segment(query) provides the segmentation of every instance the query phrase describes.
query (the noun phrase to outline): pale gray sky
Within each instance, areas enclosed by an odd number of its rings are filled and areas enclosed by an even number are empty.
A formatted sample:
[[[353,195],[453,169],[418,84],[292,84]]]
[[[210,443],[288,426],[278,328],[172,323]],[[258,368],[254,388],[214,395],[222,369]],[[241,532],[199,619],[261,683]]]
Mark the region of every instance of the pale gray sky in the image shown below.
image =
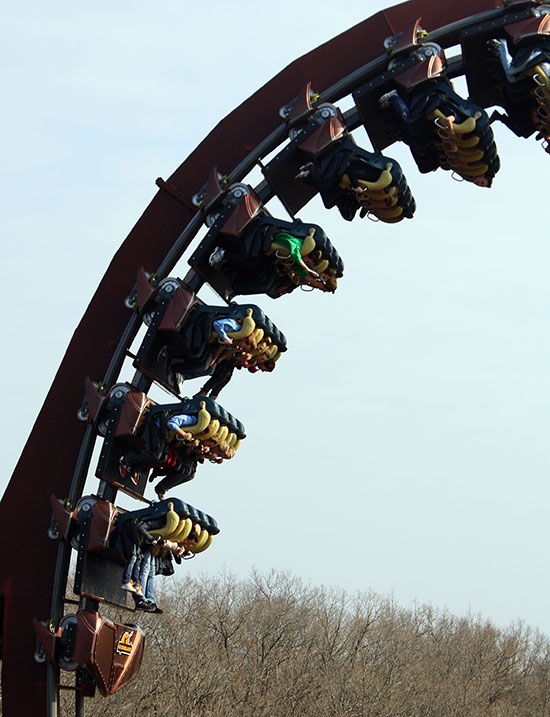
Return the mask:
[[[544,174],[550,160],[533,140],[523,141],[496,127],[503,167],[490,191],[454,182],[446,172],[420,176],[404,146],[386,150],[401,162],[419,205],[415,220],[387,226],[357,219],[349,224],[314,200],[299,216],[323,225],[347,267],[337,295],[295,293],[277,301],[256,299],[287,336],[290,348],[273,375],[238,375],[221,396],[222,403],[246,424],[248,436],[234,462],[201,468],[192,484],[179,489],[181,497],[217,518],[222,531],[209,551],[183,568],[214,573],[224,566],[243,576],[251,569],[287,568],[313,583],[393,593],[398,602],[425,601],[461,614],[470,609],[503,624],[519,618],[548,632],[546,559],[550,341],[546,321],[550,306],[547,274],[550,252],[545,229]],[[176,2],[98,2],[86,6],[61,0],[46,7],[37,1],[5,7],[2,52],[4,111],[0,120],[4,142],[2,174],[4,265],[1,288],[5,319],[3,356],[2,479],[5,486],[73,331],[110,260],[154,194],[156,176],[168,177],[219,120],[292,60],[387,5],[383,2],[347,2],[335,10],[334,3],[313,1],[266,3],[209,3],[207,15],[201,5]],[[356,140],[369,149],[366,133],[358,130]],[[63,437],[59,434],[51,450],[61,450]]]

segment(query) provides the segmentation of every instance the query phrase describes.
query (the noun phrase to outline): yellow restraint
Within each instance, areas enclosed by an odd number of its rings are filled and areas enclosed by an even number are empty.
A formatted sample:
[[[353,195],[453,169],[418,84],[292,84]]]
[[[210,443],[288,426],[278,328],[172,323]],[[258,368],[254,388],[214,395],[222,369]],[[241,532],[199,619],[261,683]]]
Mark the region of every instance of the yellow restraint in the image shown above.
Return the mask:
[[[237,340],[248,337],[254,330],[256,325],[252,317],[253,312],[252,308],[247,308],[246,315],[243,320],[242,324],[241,329],[232,332],[228,332],[228,336],[229,336],[235,340]]]
[[[174,506],[172,502],[168,502],[168,511],[166,515],[166,519],[165,526],[162,528],[150,530],[149,533],[152,535],[161,537],[166,538],[171,534],[178,528],[180,519],[177,513],[173,510]]]

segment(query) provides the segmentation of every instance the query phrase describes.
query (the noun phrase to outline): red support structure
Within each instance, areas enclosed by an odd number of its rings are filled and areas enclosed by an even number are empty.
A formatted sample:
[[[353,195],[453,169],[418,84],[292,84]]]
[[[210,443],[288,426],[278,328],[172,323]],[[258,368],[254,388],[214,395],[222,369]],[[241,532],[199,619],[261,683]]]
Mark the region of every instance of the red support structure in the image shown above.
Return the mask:
[[[50,495],[67,496],[83,435],[83,424],[75,418],[84,394],[85,378],[101,381],[130,316],[123,302],[134,284],[139,267],[153,273],[195,213],[191,198],[206,181],[212,167],[217,166],[222,173],[229,173],[271,132],[282,123],[277,109],[293,99],[308,82],[321,93],[336,82],[382,54],[384,39],[401,31],[421,17],[423,27],[432,30],[479,13],[501,7],[501,0],[410,0],[373,16],[293,62],[220,122],[166,182],[170,190],[160,189],[115,255],[73,336],[0,505],[0,590],[4,596],[2,680],[3,712],[5,717],[46,714],[45,684],[46,669],[34,661],[35,635],[32,625],[33,618],[49,618],[53,577],[58,545],[46,537],[50,518]],[[19,534],[17,551],[11,547],[15,524],[19,524],[21,511],[25,512],[25,532]]]

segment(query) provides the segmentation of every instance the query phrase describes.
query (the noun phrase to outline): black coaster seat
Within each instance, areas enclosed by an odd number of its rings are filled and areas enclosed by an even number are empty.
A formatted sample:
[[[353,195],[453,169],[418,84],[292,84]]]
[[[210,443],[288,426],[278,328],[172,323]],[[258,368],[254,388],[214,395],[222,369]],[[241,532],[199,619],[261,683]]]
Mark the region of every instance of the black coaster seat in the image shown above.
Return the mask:
[[[258,306],[254,304],[232,304],[228,306],[196,306],[182,328],[180,333],[183,340],[191,352],[196,351],[198,352],[214,339],[212,325],[214,321],[222,318],[243,319],[248,315],[248,310],[252,309],[251,316],[257,328],[261,328],[264,332],[278,348],[282,352],[287,349],[286,339],[284,335]],[[206,348],[211,349],[211,346]]]
[[[428,81],[415,89],[410,97],[406,99],[397,95],[407,105],[408,117],[398,113],[398,123],[403,141],[407,143],[421,173],[428,173],[439,168],[454,171],[464,179],[488,187],[501,166],[488,116],[485,110],[471,100],[463,98],[455,92],[448,81],[439,79]],[[398,112],[399,104],[395,97],[388,100]],[[448,116],[454,116],[452,128],[447,120]]]
[[[495,112],[491,119],[499,119],[517,136],[527,138],[537,132],[537,139],[543,140],[546,152],[550,135],[550,37],[536,36],[527,38],[517,43],[507,40],[493,41],[490,47],[499,59],[498,68],[498,80],[503,90],[503,98],[502,105],[507,115]]]
[[[177,403],[159,405],[150,400],[145,394],[126,387],[125,392],[118,388],[115,392],[123,395],[109,399],[107,406],[107,428],[95,476],[114,484],[122,490],[136,497],[143,496],[151,468],[159,475],[171,469],[170,461],[175,462],[179,455],[183,461],[194,455],[196,460],[213,459],[217,462],[232,458],[246,434],[243,424],[219,404],[209,398],[186,398]],[[196,415],[198,421],[195,425],[181,427],[193,436],[193,440],[179,440],[179,436],[167,425],[170,418],[180,414]]]
[[[193,378],[212,375],[214,368],[211,364],[220,346],[213,328],[213,321],[223,318],[230,318],[248,321],[255,330],[261,329],[266,340],[270,345],[270,354],[274,358],[288,349],[285,336],[261,309],[256,304],[231,304],[227,306],[209,306],[197,301],[185,314],[182,320],[167,320],[167,315],[173,314],[170,302],[165,302],[159,307],[134,360],[134,366],[148,375],[165,387],[179,395],[181,391],[181,381]],[[233,360],[239,366],[239,359],[237,354]],[[174,295],[174,301],[177,301],[177,291]],[[180,315],[176,311],[176,318]]]
[[[359,209],[361,217],[371,215],[384,222],[393,223],[412,217],[417,206],[400,166],[396,161],[377,152],[369,152],[358,146],[350,137],[346,138],[334,143],[313,159],[309,165],[305,165],[302,171],[305,180],[317,188],[326,208],[337,206],[343,218],[348,221],[352,221]]]
[[[171,497],[152,504],[149,506],[138,510],[121,513],[117,518],[111,541],[116,542],[117,538],[116,532],[119,532],[126,522],[136,518],[144,520],[158,528],[165,524],[166,516],[170,509],[169,504],[173,504],[173,509],[181,519],[185,519],[189,518],[202,529],[207,530],[212,535],[217,535],[220,531],[217,523],[214,518],[189,504],[178,498]]]
[[[303,285],[328,291],[335,291],[337,284],[337,279],[343,275],[343,262],[321,227],[298,220],[286,221],[270,216],[253,190],[245,185],[237,185],[223,201],[219,211],[213,213],[209,231],[189,260],[189,264],[227,301],[238,295],[266,294],[272,298],[277,298]],[[273,246],[277,232],[287,232],[296,238],[305,240],[313,230],[314,236],[313,244],[307,239],[309,259],[305,260],[306,252],[301,253],[302,257],[319,276],[306,272],[282,250],[277,251]]]
[[[314,249],[310,252],[316,256],[313,266],[324,277],[332,277],[333,281],[343,276],[343,261],[323,230],[319,225],[298,220],[286,221],[263,214],[248,227],[240,238],[239,254],[264,268],[259,277],[242,272],[229,262],[228,270],[234,272],[232,283],[239,294],[259,293],[265,275],[269,277],[269,286],[264,287],[269,297],[276,298],[285,293],[289,293],[305,282],[296,272],[292,262],[280,252],[273,248],[278,233],[284,232],[305,240],[313,230]]]
[[[218,525],[214,518],[178,498],[170,497],[139,510],[120,513],[116,518],[114,529],[109,538],[108,548],[111,556],[115,554],[122,564],[129,559],[140,544],[140,535],[137,527],[141,522],[145,525],[148,533],[154,537],[180,545],[192,532],[196,539],[195,543],[189,546],[190,553],[201,553],[211,545],[214,536],[220,533]],[[161,560],[161,573],[169,575],[173,573],[171,547],[152,547],[153,555],[158,555]]]

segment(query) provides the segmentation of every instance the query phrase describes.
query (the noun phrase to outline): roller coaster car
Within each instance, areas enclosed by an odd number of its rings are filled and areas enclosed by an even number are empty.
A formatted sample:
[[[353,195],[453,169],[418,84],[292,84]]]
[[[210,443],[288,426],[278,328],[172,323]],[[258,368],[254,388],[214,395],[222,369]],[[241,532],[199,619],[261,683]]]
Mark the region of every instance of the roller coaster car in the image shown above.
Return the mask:
[[[343,218],[348,221],[352,221],[359,209],[361,217],[369,215],[388,223],[398,222],[405,218],[412,218],[416,205],[409,187],[398,163],[380,153],[369,152],[357,146],[350,137],[334,143],[318,155],[308,164],[302,167],[301,175],[318,189],[325,207],[330,208],[337,206]]]
[[[220,532],[216,520],[210,516],[177,498],[170,498],[158,502],[147,508],[120,514],[116,520],[115,528],[110,538],[110,546],[119,552],[120,556],[125,560],[128,556],[132,539],[132,522],[136,519],[145,521],[152,527],[147,531],[154,536],[177,543],[181,543],[193,532],[199,539],[189,550],[196,554],[203,552],[211,545],[214,536]],[[153,550],[157,554],[161,549]]]
[[[220,405],[208,398],[184,399],[178,403],[166,405],[157,405],[144,394],[127,385],[116,385],[112,390],[107,409],[109,416],[104,440],[95,476],[111,483],[128,494],[138,498],[144,495],[150,468],[154,468],[162,474],[162,469],[170,470],[171,463],[166,463],[169,455],[173,459],[176,452],[182,450],[196,454],[197,458],[231,459],[245,436],[244,426]],[[167,423],[170,418],[180,414],[197,415],[196,425],[186,426],[185,430],[193,435],[193,442],[177,440],[176,433],[168,428]],[[124,464],[129,455],[138,455],[136,462],[142,470],[126,470]]]
[[[398,163],[379,154],[368,152],[358,147],[347,130],[345,121],[339,109],[330,104],[322,104],[307,119],[307,123],[294,127],[290,131],[291,142],[262,169],[264,175],[272,188],[292,212],[297,212],[318,190],[327,209],[337,206],[344,219],[351,221],[360,208],[362,217],[368,213],[383,221],[394,222],[413,215],[415,208],[415,203]],[[357,176],[363,184],[350,183],[350,176]],[[305,195],[303,185],[311,187],[315,190]],[[386,171],[390,163],[390,182]]]
[[[73,589],[76,594],[123,608],[131,608],[128,594],[120,588],[125,561],[118,550],[111,547],[111,538],[117,519],[123,511],[111,503],[92,495],[84,496],[80,499],[74,508],[52,495],[50,499],[53,512],[53,517],[48,534],[50,538],[57,538],[69,543],[77,552],[77,559],[74,585]]]
[[[103,696],[112,695],[133,680],[138,674],[143,656],[145,641],[145,635],[137,625],[116,623],[99,615],[98,613],[86,610],[80,610],[75,614],[67,614],[62,618],[59,628],[54,632],[35,618],[33,622],[34,628],[49,660],[65,670],[73,671],[80,667],[84,669],[90,674]]]
[[[216,522],[212,517],[177,498],[161,501],[141,510],[128,512],[105,500],[91,495],[82,497],[73,510],[51,495],[51,502],[61,539],[68,541],[77,552],[74,588],[75,594],[123,608],[133,609],[133,603],[128,598],[128,593],[121,588],[123,570],[132,550],[132,542],[137,539],[131,530],[132,518],[146,519],[152,534],[176,542],[182,542],[193,529],[198,541],[188,549],[195,553],[206,551],[219,529]],[[169,569],[163,574],[172,574],[170,554],[162,555],[164,566]]]
[[[394,82],[397,87],[381,97],[379,101],[388,121],[394,124],[398,137],[408,144],[421,174],[441,168],[452,171],[466,180],[488,188],[501,165],[487,114],[482,108],[470,100],[465,100],[453,91],[451,82],[446,78],[446,60],[442,49],[434,43],[425,43],[412,51],[418,62],[404,72],[395,74]]]
[[[277,233],[285,232],[303,240],[301,254],[320,275],[319,288],[333,292],[337,285],[337,279],[343,275],[343,263],[337,252],[320,226],[299,221],[290,222],[274,218],[263,213],[235,234],[225,231],[225,227],[213,227],[197,251],[190,259],[191,266],[208,281],[215,290],[227,300],[236,295],[265,293],[272,298],[276,298],[302,285],[311,284],[307,277],[300,275],[300,271],[286,249],[277,246]],[[222,249],[220,263],[212,263],[218,249]]]
[[[149,509],[128,514],[107,501],[91,496],[81,497],[74,509],[52,496],[51,501],[60,536],[71,543],[77,551],[74,591],[77,595],[129,609],[128,593],[121,589],[121,580],[127,557],[123,552],[124,532],[120,528],[135,514],[150,516],[153,523],[158,522],[157,534],[164,535],[167,527],[176,523],[179,528],[181,519],[188,520],[198,538],[192,550],[198,552],[207,548],[219,530],[215,521],[209,516],[178,500],[160,503]],[[86,687],[96,684],[103,695],[112,694],[129,682],[138,672],[143,655],[144,636],[139,627],[107,620],[94,611],[79,610],[76,614],[65,614],[56,630],[35,619],[34,626],[45,653],[53,663],[65,670],[72,671],[82,667],[91,677]],[[88,696],[94,695],[88,690]]]
[[[300,171],[305,162],[314,159],[341,139],[351,137],[347,131],[345,121],[339,109],[325,102],[309,115],[306,113],[302,122],[289,130],[290,142],[261,170],[272,189],[282,200],[291,213],[295,214],[313,198],[318,190],[314,184],[301,181]]]
[[[233,352],[238,365],[241,340],[250,336],[257,348],[262,339],[269,345],[265,350],[269,354],[268,358],[274,359],[287,349],[285,337],[259,307],[253,304],[222,306],[207,306],[197,300],[184,312],[173,309],[169,300],[159,306],[134,362],[134,366],[154,379],[166,388],[179,395],[179,381],[209,375],[215,371],[211,364],[220,346],[212,326],[214,321],[223,318],[242,320],[242,330],[229,333],[234,340]],[[173,301],[177,300],[179,294],[179,290],[173,292]]]
[[[538,131],[537,139],[542,139],[545,150],[549,153],[550,127],[550,6],[542,6],[535,9],[533,17],[519,22],[510,23],[504,27],[507,35],[506,40],[499,39],[488,41],[489,50],[497,60],[494,75],[502,89],[502,98],[499,102],[507,112],[504,116],[496,111],[491,120],[499,119],[519,137],[528,137]]]

